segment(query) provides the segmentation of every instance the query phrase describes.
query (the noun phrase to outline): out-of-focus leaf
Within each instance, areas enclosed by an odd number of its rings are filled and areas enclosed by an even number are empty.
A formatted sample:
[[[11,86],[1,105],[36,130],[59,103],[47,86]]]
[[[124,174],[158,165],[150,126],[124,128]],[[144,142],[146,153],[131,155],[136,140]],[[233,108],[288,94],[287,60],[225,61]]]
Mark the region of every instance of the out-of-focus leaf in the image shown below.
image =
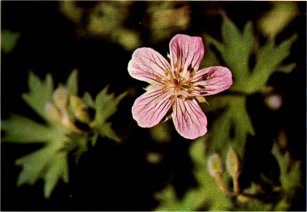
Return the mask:
[[[29,89],[30,89],[28,93],[23,93],[22,97],[27,104],[43,118],[47,121],[47,117],[45,111],[45,107],[47,103],[47,102],[51,101],[53,93],[53,82],[51,74],[47,74],[45,81],[41,81],[38,77],[31,72],[30,73],[28,83]]]
[[[126,93],[124,93],[116,97],[112,94],[107,94],[107,86],[103,91],[99,93],[94,102],[88,93],[84,94],[83,100],[77,96],[78,89],[77,72],[75,69],[68,78],[65,86],[61,85],[55,90],[53,90],[53,83],[51,75],[48,74],[45,81],[40,80],[36,75],[30,73],[29,78],[29,85],[30,91],[22,96],[25,101],[43,118],[46,120],[46,124],[40,124],[26,117],[15,115],[11,115],[8,120],[2,121],[2,129],[5,135],[3,141],[19,143],[45,143],[44,147],[30,154],[16,160],[16,165],[22,166],[22,170],[18,178],[17,185],[29,184],[33,185],[38,179],[44,179],[44,194],[46,198],[49,198],[57,183],[61,179],[68,183],[68,153],[73,152],[77,162],[82,154],[87,151],[89,140],[95,145],[98,136],[107,137],[118,142],[121,140],[111,128],[111,123],[106,122],[108,118],[116,112],[117,106]],[[76,119],[88,125],[89,130],[81,130],[74,122]],[[88,114],[88,106],[97,110],[96,115],[93,121]]]
[[[88,92],[85,92],[82,99],[83,99],[83,100],[89,107],[93,107],[94,105],[94,101],[91,96]]]
[[[243,151],[242,146],[244,146],[246,140],[248,135],[254,135],[254,130],[248,113],[246,109],[246,97],[242,96],[230,96],[230,95],[226,98],[222,98],[218,96],[210,98],[210,104],[204,108],[211,108],[211,102],[214,104],[216,97],[218,102],[223,101],[225,108],[217,118],[211,123],[209,122],[209,131],[208,135],[204,138],[210,146],[210,153],[217,151],[222,151],[221,154],[226,156],[227,145],[232,144],[234,148]],[[242,151],[237,153],[242,156]],[[231,136],[232,132],[234,134]]]
[[[48,135],[50,134],[50,130],[49,128],[34,121],[25,117],[17,115],[11,115],[8,120],[3,120],[1,123],[1,129],[4,130],[5,134],[3,138],[2,137],[3,141],[21,143],[35,143],[39,142],[43,143],[48,141]]]
[[[155,141],[163,143],[171,141],[171,136],[169,132],[170,130],[169,123],[167,122],[163,122],[165,123],[160,123],[160,124],[155,126],[155,127],[149,129],[151,137],[152,137]]]
[[[104,122],[111,116],[115,113],[117,109],[117,105],[118,105],[122,98],[126,96],[127,92],[123,93],[116,97],[115,98],[114,94],[109,94],[107,93],[108,89],[108,86],[107,86],[98,94],[95,100],[95,104],[96,112],[95,120],[98,125]]]
[[[9,30],[3,29],[1,31],[1,51],[6,54],[12,52],[15,47],[20,36],[21,35],[17,32],[13,32]]]
[[[213,178],[212,178],[207,170],[207,162],[206,147],[205,143],[202,138],[194,141],[190,148],[190,155],[194,165],[193,173],[198,183],[198,187],[194,189],[190,189],[184,196],[183,198],[179,199],[177,197],[173,186],[169,185],[163,190],[156,194],[156,198],[161,201],[156,210],[171,211],[203,211],[216,210],[223,211],[227,210],[232,206],[231,201],[229,197],[222,193],[222,192],[215,183]]]
[[[296,40],[297,36],[295,35],[281,43],[278,47],[274,45],[274,41],[270,40],[266,45],[259,49],[258,53],[256,56],[256,63],[251,76],[248,80],[247,91],[249,93],[253,92],[258,91],[263,87],[264,87],[270,76],[273,73],[280,70],[279,68],[284,59],[290,54],[291,47],[294,41]]]
[[[79,23],[81,21],[82,15],[82,9],[77,6],[76,2],[72,1],[60,1],[59,4],[59,8],[62,13],[70,20],[75,23]]]
[[[297,162],[291,163],[290,160],[290,156],[289,152],[287,152],[283,155],[279,150],[277,145],[274,145],[272,151],[273,154],[277,160],[278,163],[280,168],[280,177],[282,192],[282,198],[277,205],[276,204],[275,210],[282,210],[284,211],[289,210],[293,201],[297,195],[298,191],[302,191],[303,187],[301,184],[301,176],[300,163],[296,161]]]
[[[115,141],[119,142],[121,140],[120,139],[112,129],[111,127],[111,123],[106,123],[107,119],[115,113],[117,109],[117,107],[119,103],[127,94],[127,92],[125,92],[116,97],[115,96],[114,94],[108,94],[108,86],[106,86],[96,97],[94,106],[95,106],[96,111],[95,120],[96,128],[98,129],[98,133],[103,137],[107,137]]]
[[[45,185],[44,186],[44,197],[49,198],[56,185],[61,178],[66,183],[67,183],[69,179],[69,174],[67,158],[67,152],[61,152],[57,152],[57,154],[52,158],[48,167],[48,170],[44,176]]]
[[[73,95],[77,95],[78,91],[78,81],[77,76],[78,78],[78,74],[77,70],[73,70],[71,74],[69,76],[66,83],[66,87],[70,94]]]
[[[277,35],[298,15],[299,11],[299,10],[298,6],[296,2],[292,2],[288,1],[290,2],[272,2],[273,6],[271,10],[266,13],[263,17],[259,19],[258,23],[258,27],[263,34],[271,38],[273,38]]]
[[[253,30],[251,22],[249,22],[245,25],[243,33],[239,31],[232,21],[225,17],[222,27],[222,35],[224,43],[224,50],[221,54],[227,65],[232,71],[233,75],[234,75],[235,83],[239,83],[243,80],[247,78],[249,74],[248,69],[249,69],[248,65],[249,59],[253,49],[254,40],[253,35]]]
[[[65,143],[67,140],[66,131],[59,127],[52,126],[49,130],[48,134],[53,135],[48,137],[48,143],[43,148],[36,151],[32,153],[22,157],[16,160],[16,165],[22,166],[22,170],[18,177],[17,185],[20,186],[26,183],[32,185],[39,179],[44,179],[45,183],[44,188],[44,193],[46,198],[49,198],[52,191],[60,179],[64,179],[64,182],[68,182],[68,171],[67,156],[68,152],[64,150]]]
[[[274,39],[269,39],[266,44],[258,49],[258,44],[253,35],[253,26],[251,22],[248,22],[245,26],[243,32],[238,29],[231,20],[224,16],[224,21],[221,29],[222,33],[223,43],[209,36],[205,35],[205,39],[207,42],[207,47],[213,45],[221,55],[227,67],[232,71],[234,82],[230,90],[232,91],[244,93],[248,94],[260,91],[266,84],[273,72],[280,71],[288,73],[294,68],[295,64],[293,63],[287,65],[282,63],[288,56],[290,53],[291,47],[297,36],[295,35],[281,43],[280,45],[276,46]],[[256,56],[255,66],[251,71],[249,65],[250,57],[254,52]],[[217,63],[212,65],[218,65]]]
[[[117,142],[120,142],[120,139],[116,134],[111,127],[111,123],[104,123],[99,126],[100,134],[103,137],[108,137],[108,138],[113,140]]]
[[[296,63],[291,63],[291,64],[279,66],[278,68],[278,72],[279,71],[286,73],[290,73],[296,66]]]

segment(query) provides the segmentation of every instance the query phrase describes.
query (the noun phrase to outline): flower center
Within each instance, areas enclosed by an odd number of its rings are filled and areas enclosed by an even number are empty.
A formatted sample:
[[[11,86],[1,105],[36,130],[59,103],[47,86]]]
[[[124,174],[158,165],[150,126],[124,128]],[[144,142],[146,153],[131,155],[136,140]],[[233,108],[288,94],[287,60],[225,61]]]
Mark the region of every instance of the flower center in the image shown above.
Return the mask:
[[[182,99],[186,99],[194,96],[193,95],[194,86],[192,82],[192,78],[194,75],[194,71],[192,72],[188,72],[190,73],[186,76],[182,76],[182,74],[178,72],[174,72],[174,75],[169,75],[167,82],[165,84],[167,88],[167,90],[169,90],[173,93],[173,97],[181,98]]]

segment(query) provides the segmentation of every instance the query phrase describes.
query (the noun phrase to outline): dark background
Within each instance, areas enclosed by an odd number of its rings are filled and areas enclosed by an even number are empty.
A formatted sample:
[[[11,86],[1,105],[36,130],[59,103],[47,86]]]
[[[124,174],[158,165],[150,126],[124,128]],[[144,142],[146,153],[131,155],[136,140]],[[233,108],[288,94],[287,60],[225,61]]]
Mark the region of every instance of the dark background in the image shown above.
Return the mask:
[[[138,127],[132,118],[130,110],[135,98],[141,94],[143,83],[132,79],[127,72],[127,66],[132,53],[124,49],[119,45],[106,39],[89,38],[76,36],[75,26],[58,11],[58,2],[13,2],[3,1],[1,7],[2,28],[19,32],[21,36],[13,52],[1,55],[1,119],[7,119],[10,112],[23,115],[39,120],[37,116],[21,99],[20,95],[28,90],[27,82],[30,69],[41,78],[45,78],[46,73],[52,73],[55,83],[64,82],[74,68],[79,69],[79,95],[87,91],[95,96],[107,83],[111,85],[110,90],[118,94],[134,86],[138,88],[136,94],[126,97],[119,106],[118,112],[112,117],[113,127],[125,141],[120,145],[105,139],[82,156],[78,165],[70,163],[70,181],[67,185],[60,181],[49,200],[43,198],[43,180],[38,181],[34,186],[24,185],[18,188],[15,185],[21,168],[14,165],[15,160],[40,146],[1,143],[1,210],[153,210],[157,204],[152,195],[170,182],[176,185],[178,196],[182,195],[187,188],[196,186],[190,170],[192,165],[187,152],[190,142],[177,136],[172,143],[158,144],[153,141],[146,130]],[[293,47],[289,61],[297,61],[297,67],[290,75],[278,74],[272,76],[269,83],[275,86],[284,96],[284,103],[280,111],[273,115],[272,121],[264,121],[268,112],[262,108],[253,108],[253,103],[260,101],[257,95],[251,96],[248,102],[249,111],[258,134],[265,139],[278,126],[284,127],[288,137],[290,154],[294,158],[302,161],[302,173],[305,173],[306,143],[306,2],[300,2],[300,14],[277,39],[277,43],[298,31],[299,36]],[[188,2],[192,9],[191,23],[188,30],[181,32],[196,35],[206,32],[214,37],[220,37],[221,17],[213,12],[222,8],[232,20],[242,29],[247,20],[254,21],[272,6],[267,2]],[[144,10],[149,2],[135,2],[131,7],[134,13],[131,17],[130,24],[138,23]],[[150,165],[144,158],[149,150],[166,153],[163,161],[157,165]],[[146,43],[146,36],[144,36],[144,43],[160,52],[167,52],[169,39],[157,44]],[[305,191],[295,199],[292,210],[305,210]],[[251,159],[251,163],[256,171],[260,164],[265,164],[265,158]],[[257,146],[253,146],[251,151],[264,148],[270,152],[266,144],[262,143]],[[96,2],[80,2],[81,7],[92,7]],[[305,175],[301,177],[305,184]]]

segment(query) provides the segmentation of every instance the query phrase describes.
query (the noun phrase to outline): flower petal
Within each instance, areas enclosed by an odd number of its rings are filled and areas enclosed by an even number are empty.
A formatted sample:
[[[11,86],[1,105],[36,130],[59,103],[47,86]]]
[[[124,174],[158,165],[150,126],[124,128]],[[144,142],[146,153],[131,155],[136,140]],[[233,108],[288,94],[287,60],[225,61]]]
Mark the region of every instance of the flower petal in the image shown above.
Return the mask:
[[[154,126],[159,123],[169,110],[173,104],[174,100],[170,98],[171,94],[167,92],[165,92],[161,89],[156,89],[148,91],[136,99],[136,100],[132,108],[132,113],[133,117],[137,122],[140,127],[144,127],[148,128]]]
[[[173,107],[173,116],[172,114],[174,124],[176,129],[179,133],[179,134],[188,139],[194,139],[204,135],[207,131],[207,119],[204,113],[199,105],[195,99],[191,99],[185,100],[177,98],[175,103]]]
[[[194,70],[198,70],[201,61],[204,55],[204,45],[201,37],[190,36],[186,35],[179,34],[175,36],[174,36],[170,42],[170,51],[172,67],[176,70],[182,70],[182,68],[184,72],[187,72],[189,68],[193,68]]]
[[[197,71],[195,75],[192,80],[193,83],[196,88],[196,93],[195,91],[194,95],[199,96],[204,96],[216,94],[225,90],[229,88],[232,84],[233,83],[232,78],[232,74],[230,70],[228,68],[220,66],[212,66],[214,67],[210,67]]]
[[[128,67],[128,71],[129,73],[133,78],[147,82],[151,84],[160,85],[162,79],[165,79],[165,75],[169,73],[170,71],[170,65],[166,59],[160,54],[154,50],[150,48],[139,48],[134,51],[132,58],[129,62]]]

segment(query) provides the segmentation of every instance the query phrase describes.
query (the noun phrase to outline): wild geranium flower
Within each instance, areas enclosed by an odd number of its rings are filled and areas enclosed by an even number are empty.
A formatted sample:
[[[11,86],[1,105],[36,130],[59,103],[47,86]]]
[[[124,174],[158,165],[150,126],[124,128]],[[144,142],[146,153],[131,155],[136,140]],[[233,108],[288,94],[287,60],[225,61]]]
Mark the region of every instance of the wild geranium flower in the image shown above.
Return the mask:
[[[201,37],[197,37],[180,34],[176,34],[170,42],[170,63],[160,54],[151,48],[139,48],[135,50],[128,65],[128,69],[129,73],[133,78],[147,82],[150,84],[145,93],[136,99],[132,108],[133,117],[137,122],[140,127],[148,128],[157,125],[166,115],[169,110],[173,110],[171,114],[176,129],[180,135],[188,139],[195,139],[207,133],[207,119],[197,100],[206,96],[216,94],[229,88],[232,84],[232,73],[228,68],[220,66],[215,66],[206,68],[199,70],[199,66],[204,55],[204,45]]]

